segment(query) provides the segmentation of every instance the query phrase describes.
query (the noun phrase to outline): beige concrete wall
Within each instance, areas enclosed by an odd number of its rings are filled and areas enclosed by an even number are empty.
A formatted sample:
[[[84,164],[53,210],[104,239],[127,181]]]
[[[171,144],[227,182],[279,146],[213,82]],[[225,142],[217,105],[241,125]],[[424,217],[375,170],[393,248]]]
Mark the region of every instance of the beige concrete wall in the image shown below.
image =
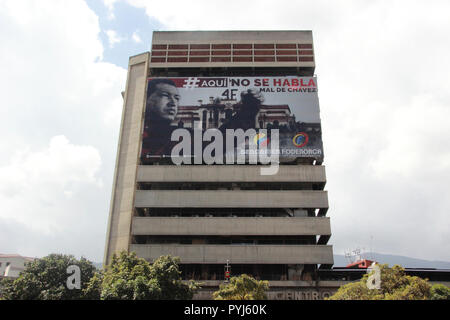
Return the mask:
[[[271,43],[275,44],[292,43],[313,44],[312,31],[308,30],[304,31],[160,31],[153,32],[152,45],[161,44],[230,44],[251,43],[258,44]],[[163,68],[177,68],[190,67],[197,68],[220,67],[293,67],[291,66],[314,68],[316,63],[312,61],[277,61],[275,62],[200,62],[202,63],[190,62],[162,63],[152,62],[152,67]]]
[[[328,208],[328,199],[326,191],[285,191],[261,190],[257,191],[243,190],[230,191],[218,190],[210,191],[212,190],[172,190],[168,191],[156,190],[136,190],[135,207],[187,207],[210,208],[214,207],[235,208]]]
[[[269,280],[269,287],[275,289],[307,288],[311,287],[322,288],[338,288],[343,285],[348,284],[356,281],[329,280],[331,281],[315,281],[293,280],[280,280],[282,281],[274,280]],[[222,284],[225,282],[222,280],[201,280],[202,284],[202,288],[218,288],[220,284]]]
[[[138,157],[140,149],[140,136],[142,124],[142,115],[144,110],[145,102],[146,79],[148,72],[149,53],[145,53],[130,58],[128,72],[127,83],[124,98],[124,102],[116,163],[111,201],[105,250],[104,263],[108,262],[115,251],[127,250],[130,242],[131,222],[133,211],[134,192],[136,177],[136,171],[138,163]]]
[[[152,44],[183,44],[190,43],[194,44],[211,43],[221,44],[238,43],[247,43],[251,42],[256,43],[289,43],[293,42],[308,43],[313,43],[312,32],[311,30],[304,30],[300,31],[296,30],[288,30],[284,31],[157,31],[153,32]]]
[[[181,263],[214,263],[221,264],[226,263],[227,258],[233,264],[249,264],[253,263],[272,264],[333,264],[333,257],[332,246],[324,245],[221,245],[144,245],[134,244],[130,246],[130,250],[135,252],[140,257],[153,261],[162,255],[170,255],[180,257]]]
[[[266,294],[268,300],[323,300],[329,297],[335,293],[339,288],[319,288],[312,286],[306,287],[287,289],[269,289]],[[193,296],[193,300],[213,300],[213,293],[219,289],[219,287],[212,289],[206,289],[202,288]]]
[[[330,218],[298,217],[240,217],[238,218],[228,217],[134,217],[132,224],[132,235],[221,235],[225,236],[240,235],[324,235],[331,235],[330,222]]]
[[[338,290],[340,286],[351,283],[350,281],[269,281],[269,289],[267,292],[267,296],[268,300],[321,300],[334,294]],[[202,285],[200,290],[193,297],[194,300],[212,300],[212,294],[219,289],[219,286],[225,282],[222,280],[202,280]]]
[[[167,165],[149,165],[138,167],[137,181],[140,182],[307,182],[326,183],[325,167],[316,165],[281,165],[276,175],[261,175],[261,170],[262,166],[256,165],[217,165],[213,166],[199,165],[185,165],[181,166]]]
[[[334,294],[338,290],[340,286],[350,283],[350,281],[269,281],[269,289],[267,292],[267,296],[268,300],[321,300]],[[213,292],[217,291],[220,285],[225,282],[222,280],[202,280],[202,285],[200,290],[193,297],[194,300],[212,300]]]
[[[30,258],[17,255],[18,256],[12,255],[4,255],[0,254],[0,277],[18,278],[21,271],[25,270],[25,264],[33,261],[33,258]]]

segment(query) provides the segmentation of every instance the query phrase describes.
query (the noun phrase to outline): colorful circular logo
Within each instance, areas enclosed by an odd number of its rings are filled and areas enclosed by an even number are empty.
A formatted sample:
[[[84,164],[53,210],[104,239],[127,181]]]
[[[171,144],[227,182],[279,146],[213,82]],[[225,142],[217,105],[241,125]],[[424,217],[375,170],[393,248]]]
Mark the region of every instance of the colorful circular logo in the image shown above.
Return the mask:
[[[300,132],[293,137],[292,141],[295,146],[299,148],[303,147],[304,146],[308,143],[309,138],[307,133],[301,132]]]
[[[266,134],[262,133],[259,133],[255,135],[253,141],[254,139],[254,143],[261,147],[264,147],[268,145],[269,141],[269,139]]]

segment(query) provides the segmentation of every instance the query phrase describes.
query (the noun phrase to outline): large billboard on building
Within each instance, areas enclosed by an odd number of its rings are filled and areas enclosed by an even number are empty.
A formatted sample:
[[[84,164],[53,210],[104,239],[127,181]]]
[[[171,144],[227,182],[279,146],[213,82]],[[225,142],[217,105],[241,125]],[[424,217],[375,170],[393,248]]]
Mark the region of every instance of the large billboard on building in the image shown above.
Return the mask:
[[[278,130],[278,153],[281,161],[301,157],[323,160],[323,152],[317,82],[317,77],[290,77],[206,77],[150,78],[148,81],[141,157],[143,164],[162,157],[172,157],[174,148],[180,143],[180,135],[173,132],[178,129],[182,129],[191,135],[192,148],[191,155],[195,154],[195,150],[206,150],[209,141],[215,141],[222,132],[224,151],[226,144],[225,139],[230,130],[249,132],[256,132],[255,136],[245,140],[245,147],[255,143],[258,147],[271,148],[274,130]],[[243,145],[236,147],[235,152],[245,152]],[[200,147],[194,147],[195,143],[200,143]],[[200,138],[193,138],[196,134]],[[189,153],[182,156],[188,157]],[[209,135],[203,135],[209,131]]]

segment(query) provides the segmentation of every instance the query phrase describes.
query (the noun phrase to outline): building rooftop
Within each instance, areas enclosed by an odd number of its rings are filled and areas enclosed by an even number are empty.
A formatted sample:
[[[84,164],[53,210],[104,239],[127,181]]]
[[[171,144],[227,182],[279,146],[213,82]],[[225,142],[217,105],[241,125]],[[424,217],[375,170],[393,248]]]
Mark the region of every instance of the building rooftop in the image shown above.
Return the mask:
[[[37,258],[32,257],[20,256],[22,255],[16,254],[1,254],[0,252],[0,258],[21,258],[19,257],[29,260],[34,260]]]
[[[309,76],[313,75],[315,66],[312,31],[308,30],[303,31],[286,30],[288,31],[157,31],[153,33],[151,57],[151,68],[204,68],[243,68],[247,67],[256,68],[281,68],[297,68],[297,73]],[[292,69],[286,72],[293,73]]]

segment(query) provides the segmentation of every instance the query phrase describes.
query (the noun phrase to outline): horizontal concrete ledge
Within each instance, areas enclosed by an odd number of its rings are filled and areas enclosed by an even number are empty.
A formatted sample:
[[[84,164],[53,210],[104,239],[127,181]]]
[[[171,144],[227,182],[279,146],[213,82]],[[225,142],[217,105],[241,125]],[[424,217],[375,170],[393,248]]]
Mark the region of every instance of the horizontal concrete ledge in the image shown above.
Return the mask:
[[[193,44],[198,43],[214,43],[218,44],[227,43],[248,43],[252,42],[257,43],[288,43],[292,42],[313,43],[312,30],[263,30],[259,31],[249,30],[234,30],[232,31],[157,31],[153,32],[152,44],[185,44],[189,43]]]
[[[290,280],[280,281],[273,281],[269,280],[269,288],[273,289],[274,288],[309,288],[313,287],[318,288],[337,288],[341,286],[353,282],[351,281],[343,281],[339,280],[335,281],[294,281]],[[207,288],[211,287],[214,288],[218,287],[225,282],[222,280],[201,280],[202,284],[202,288]]]
[[[242,190],[231,191],[227,190],[203,190],[199,191],[193,190],[137,190],[135,196],[135,207],[141,208],[148,207],[167,207],[178,208],[182,207],[197,208],[311,208],[315,209],[328,208],[328,200],[327,191],[307,191],[303,190],[299,191],[283,190],[285,191],[261,190],[256,191]]]
[[[168,165],[142,165],[138,167],[137,176],[137,182],[301,182],[326,183],[325,167],[316,165],[280,165],[278,173],[274,175],[261,175],[261,169],[264,166],[256,165],[217,165],[213,166],[201,165],[186,165],[182,166]]]
[[[130,251],[136,252],[137,256],[148,260],[151,262],[163,255],[170,255],[180,257],[180,263],[189,264],[207,263],[222,264],[229,260],[231,264],[308,264],[333,264],[333,257],[332,246],[325,245],[321,246],[313,245],[146,245],[134,244],[130,246]]]
[[[169,62],[171,63],[163,62],[150,62],[150,68],[208,68],[231,67],[287,67],[310,68],[315,67],[315,61],[284,61],[262,62],[238,62],[234,61],[232,62]]]
[[[259,235],[263,236],[280,235],[331,235],[330,218],[304,217],[241,217],[237,218],[229,217],[134,217],[132,223],[132,235],[219,235],[223,236],[244,235]]]

